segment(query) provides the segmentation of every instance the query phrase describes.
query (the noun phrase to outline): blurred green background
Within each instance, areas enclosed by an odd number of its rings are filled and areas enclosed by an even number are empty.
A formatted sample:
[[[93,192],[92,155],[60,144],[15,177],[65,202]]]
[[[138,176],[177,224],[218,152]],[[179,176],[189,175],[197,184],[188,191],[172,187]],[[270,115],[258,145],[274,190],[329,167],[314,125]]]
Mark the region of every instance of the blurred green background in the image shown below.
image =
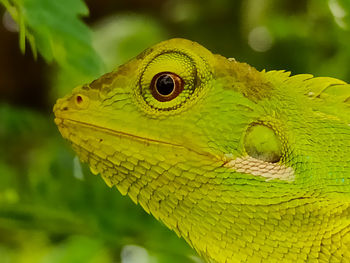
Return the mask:
[[[100,178],[91,174],[85,165],[81,165],[67,143],[60,136],[53,122],[52,107],[56,99],[70,91],[74,86],[91,80],[123,63],[151,45],[171,37],[184,37],[198,42],[214,52],[246,62],[260,69],[284,69],[294,73],[310,73],[316,76],[331,76],[350,82],[350,0],[186,0],[132,0],[124,1],[102,0],[59,0],[0,0],[0,237],[0,262],[112,262],[135,263],[176,262],[200,262],[188,245],[116,190],[108,188]]]

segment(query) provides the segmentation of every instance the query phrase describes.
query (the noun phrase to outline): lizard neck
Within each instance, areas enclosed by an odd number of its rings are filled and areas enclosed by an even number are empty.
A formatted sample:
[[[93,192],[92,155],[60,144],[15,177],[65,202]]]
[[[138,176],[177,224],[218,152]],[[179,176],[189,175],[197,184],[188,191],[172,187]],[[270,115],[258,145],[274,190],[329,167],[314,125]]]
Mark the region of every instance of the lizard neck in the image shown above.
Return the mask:
[[[205,176],[202,184],[190,180],[186,177],[180,177],[172,176],[172,183],[168,185],[169,175],[166,171],[159,174],[154,183],[138,182],[130,184],[128,180],[124,180],[117,186],[119,190],[125,189],[134,201],[139,203],[148,212],[152,214],[194,247],[201,256],[212,262],[246,262],[248,257],[253,262],[269,262],[273,259],[278,260],[282,259],[306,261],[319,260],[323,259],[328,260],[340,258],[350,251],[350,211],[349,204],[337,201],[331,201],[319,196],[311,197],[300,196],[280,197],[265,199],[256,192],[256,198],[248,197],[240,199],[236,198],[239,189],[220,181],[221,187],[205,181]],[[146,173],[144,178],[150,178],[150,174]],[[203,176],[198,173],[191,176]],[[222,178],[230,176],[222,174]]]
[[[350,245],[350,233],[349,206],[344,204],[324,202],[314,199],[307,200],[299,199],[292,200],[283,204],[265,205],[247,205],[243,206],[228,202],[209,202],[210,198],[204,201],[200,198],[195,199],[197,193],[193,193],[187,200],[175,200],[170,198],[159,209],[151,212],[158,218],[181,236],[199,252],[203,257],[208,259],[212,262],[246,262],[247,258],[255,262],[269,262],[273,259],[301,260],[307,262],[314,260],[328,260],[342,258],[344,254],[349,253]],[[206,194],[206,199],[211,194]]]

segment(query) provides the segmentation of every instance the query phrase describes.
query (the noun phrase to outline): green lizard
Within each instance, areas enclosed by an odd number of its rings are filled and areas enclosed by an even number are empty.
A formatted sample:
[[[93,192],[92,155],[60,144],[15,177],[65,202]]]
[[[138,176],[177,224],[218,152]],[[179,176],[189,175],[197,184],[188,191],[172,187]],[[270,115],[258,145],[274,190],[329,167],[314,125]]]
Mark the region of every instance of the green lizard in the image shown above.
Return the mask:
[[[184,239],[208,262],[350,262],[350,85],[334,78],[315,78],[307,74],[292,76],[286,71],[258,71],[249,65],[214,54],[198,44],[184,39],[172,39],[153,46],[114,71],[104,75],[90,84],[76,88],[72,93],[57,101],[54,110],[56,117],[55,121],[63,137],[69,140],[81,160],[88,163],[94,173],[100,173],[109,187],[116,186],[121,193],[128,196]]]

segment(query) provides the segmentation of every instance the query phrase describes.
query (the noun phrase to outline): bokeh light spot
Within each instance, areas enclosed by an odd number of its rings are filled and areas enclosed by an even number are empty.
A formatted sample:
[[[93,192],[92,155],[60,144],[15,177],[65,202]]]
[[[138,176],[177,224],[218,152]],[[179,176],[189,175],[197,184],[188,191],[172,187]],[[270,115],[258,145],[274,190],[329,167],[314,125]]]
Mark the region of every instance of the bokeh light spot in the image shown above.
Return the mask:
[[[267,28],[263,26],[259,26],[251,30],[248,37],[248,43],[251,48],[255,51],[260,52],[265,52],[271,48],[273,43],[273,39],[270,33]]]

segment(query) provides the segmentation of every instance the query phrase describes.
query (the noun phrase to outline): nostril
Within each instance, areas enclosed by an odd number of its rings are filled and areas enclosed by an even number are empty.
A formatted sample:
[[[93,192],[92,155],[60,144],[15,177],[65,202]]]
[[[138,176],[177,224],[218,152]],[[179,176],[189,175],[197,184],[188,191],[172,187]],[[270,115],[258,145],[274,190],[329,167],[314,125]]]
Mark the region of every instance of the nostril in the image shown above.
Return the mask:
[[[68,107],[65,107],[61,110],[65,111],[68,110]]]
[[[78,95],[76,97],[76,102],[79,104],[83,102],[83,100],[82,96]]]
[[[75,105],[77,107],[80,109],[86,109],[88,107],[89,103],[89,98],[83,94],[77,94],[72,97],[72,101]]]

